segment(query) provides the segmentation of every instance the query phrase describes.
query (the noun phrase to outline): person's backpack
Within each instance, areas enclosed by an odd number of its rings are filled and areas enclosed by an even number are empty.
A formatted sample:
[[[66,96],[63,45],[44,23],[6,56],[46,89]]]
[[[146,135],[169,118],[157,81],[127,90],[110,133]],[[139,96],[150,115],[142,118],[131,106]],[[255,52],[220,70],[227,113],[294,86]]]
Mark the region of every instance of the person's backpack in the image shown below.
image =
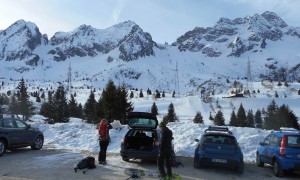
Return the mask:
[[[100,132],[99,136],[100,140],[108,140],[108,125],[106,124],[102,124],[101,126],[100,124],[99,131],[100,129],[99,133]]]
[[[84,158],[78,162],[78,163],[74,169],[74,170],[76,173],[79,168],[79,170],[88,169],[92,169],[96,168],[95,162],[95,158],[93,157],[87,156],[89,157]],[[87,171],[83,171],[84,174]]]

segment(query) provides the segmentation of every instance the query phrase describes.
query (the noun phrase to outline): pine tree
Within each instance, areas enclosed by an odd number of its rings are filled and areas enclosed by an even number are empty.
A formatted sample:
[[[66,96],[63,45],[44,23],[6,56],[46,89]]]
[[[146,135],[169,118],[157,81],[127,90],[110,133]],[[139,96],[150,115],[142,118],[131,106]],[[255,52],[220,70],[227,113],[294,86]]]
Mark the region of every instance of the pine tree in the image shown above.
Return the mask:
[[[200,111],[198,111],[195,116],[193,120],[194,123],[203,124],[204,124],[203,119],[203,117]]]
[[[87,122],[90,123],[91,123],[95,124],[97,120],[97,103],[95,99],[95,96],[93,91],[90,91],[90,94],[86,102],[85,103],[84,108],[83,110],[85,115],[87,119]]]
[[[175,89],[172,94],[172,97],[175,97]]]
[[[47,117],[46,122],[50,124],[54,124],[55,122],[54,123],[54,118],[55,110],[53,104],[52,92],[50,91],[49,90],[47,94],[48,96],[48,101],[45,101],[41,106],[40,111],[40,115],[44,115],[43,116]]]
[[[125,87],[125,85],[121,85],[123,86],[118,87],[117,92],[118,93],[117,95],[119,99],[120,110],[118,107],[119,113],[117,113],[115,117],[120,120],[122,121],[120,122],[124,124],[126,119],[126,114],[129,112],[133,111],[134,107],[132,102],[128,101],[128,92]]]
[[[242,104],[243,103],[241,103],[237,113],[237,126],[240,127],[245,127],[246,125],[246,115],[245,110]]]
[[[275,92],[275,98],[278,98],[279,96],[276,90]]]
[[[65,90],[63,86],[59,86],[56,91],[53,97],[52,103],[51,105],[54,109],[53,119],[54,123],[65,123],[69,122],[69,111],[68,104],[66,96],[66,94]]]
[[[70,116],[71,117],[81,118],[82,116],[82,110],[81,112],[78,106],[78,104],[73,95],[72,93],[70,96],[70,99],[68,105]]]
[[[119,106],[117,96],[117,89],[113,81],[111,80],[110,79],[102,93],[101,98],[101,102],[104,114],[105,114],[106,119],[110,122],[114,119],[115,119],[116,113],[118,113],[116,107],[118,107]]]
[[[109,81],[106,86],[106,87],[103,91],[101,97],[101,105],[106,118],[109,122],[116,119],[120,120],[123,124],[125,123],[126,115],[129,112],[133,111],[134,107],[132,102],[128,101],[128,93],[123,84],[122,86],[117,88],[114,84],[112,80],[109,80]]]
[[[139,97],[142,98],[144,97],[142,90],[140,90],[140,92]]]
[[[255,121],[255,127],[258,128],[262,128],[262,115],[260,110],[258,109],[255,114],[255,119],[254,117]]]
[[[224,126],[225,124],[225,120],[223,114],[221,110],[219,110],[216,115],[213,121],[214,123],[214,125],[220,126]]]
[[[230,123],[229,121],[229,126],[233,126],[237,127],[238,126],[237,122],[237,118],[235,113],[234,110],[233,110],[231,114]]]
[[[40,104],[41,100],[40,96],[37,96],[36,98],[36,102],[39,102]]]
[[[133,98],[134,96],[134,94],[132,90],[130,93],[130,98]]]
[[[246,127],[254,127],[254,117],[252,109],[249,109],[247,114],[246,121]]]
[[[268,106],[265,114],[264,123],[263,127],[266,129],[275,129],[276,127],[277,116],[278,108],[277,103],[276,105],[274,98],[271,103]]]
[[[152,93],[150,89],[148,87],[147,91],[147,95],[151,95]]]
[[[29,96],[27,92],[27,88],[24,81],[23,76],[17,87],[18,91],[17,101],[18,107],[17,113],[22,115],[23,119],[24,120],[28,120],[29,117],[33,115],[34,108],[33,103],[29,100]]]
[[[151,113],[156,116],[158,115],[158,109],[154,101],[151,108]]]
[[[156,98],[160,98],[161,96],[160,92],[157,90],[156,91]]]
[[[289,108],[289,107],[283,104],[283,105],[279,107],[278,111],[276,127],[273,128],[279,130],[280,128],[281,127],[288,127],[292,128],[299,129],[299,127],[298,120],[296,116]]]
[[[10,98],[9,109],[9,110],[12,115],[18,114],[18,107],[19,109],[17,99],[15,94],[14,92]]]
[[[45,102],[45,93],[43,92],[42,92],[41,97]]]
[[[167,120],[167,122],[175,122],[176,119],[177,121],[177,119],[173,103],[170,103],[169,107],[168,108],[168,113],[166,118]]]

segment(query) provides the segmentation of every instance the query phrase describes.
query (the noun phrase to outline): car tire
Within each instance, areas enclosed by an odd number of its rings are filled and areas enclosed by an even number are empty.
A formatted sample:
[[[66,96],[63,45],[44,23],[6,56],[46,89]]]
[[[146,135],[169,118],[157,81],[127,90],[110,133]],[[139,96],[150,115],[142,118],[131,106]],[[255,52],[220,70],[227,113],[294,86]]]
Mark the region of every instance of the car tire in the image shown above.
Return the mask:
[[[36,138],[33,145],[31,147],[32,150],[40,150],[42,147],[44,142],[44,138],[41,136],[40,136],[36,137]]]
[[[127,158],[122,157],[122,160],[128,162],[129,162],[129,159]]]
[[[284,173],[284,172],[282,168],[276,159],[275,161],[274,159],[273,167],[273,171],[274,175],[278,177],[282,177]]]
[[[256,165],[260,167],[263,167],[264,166],[264,162],[261,161],[261,158],[259,154],[256,154]]]
[[[203,165],[200,165],[199,162],[198,162],[194,160],[194,168],[197,169],[203,168]]]
[[[239,164],[236,168],[236,172],[240,173],[241,175],[243,173],[244,169],[244,163],[242,162],[240,163]]]
[[[5,141],[4,140],[0,140],[0,156],[2,156],[5,152],[7,147],[5,146],[7,146]]]

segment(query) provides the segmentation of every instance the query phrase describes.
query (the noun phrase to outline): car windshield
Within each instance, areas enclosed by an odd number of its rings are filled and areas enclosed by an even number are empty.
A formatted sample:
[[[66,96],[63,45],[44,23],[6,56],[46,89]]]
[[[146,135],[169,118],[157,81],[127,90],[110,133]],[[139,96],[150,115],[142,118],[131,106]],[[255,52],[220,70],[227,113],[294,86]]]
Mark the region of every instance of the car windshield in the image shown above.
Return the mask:
[[[235,144],[235,140],[234,137],[230,136],[222,135],[206,135],[204,138],[204,143],[222,144]]]
[[[287,137],[287,147],[289,147],[300,148],[300,136],[296,135],[290,135],[288,136]]]

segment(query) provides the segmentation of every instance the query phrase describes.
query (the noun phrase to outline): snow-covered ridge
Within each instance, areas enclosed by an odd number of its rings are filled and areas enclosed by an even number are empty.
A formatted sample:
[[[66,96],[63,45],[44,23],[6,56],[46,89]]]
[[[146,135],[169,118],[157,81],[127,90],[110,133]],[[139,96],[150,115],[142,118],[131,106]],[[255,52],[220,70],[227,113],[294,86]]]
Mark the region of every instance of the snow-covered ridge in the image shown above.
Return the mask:
[[[222,55],[239,57],[239,56],[247,51],[252,52],[262,51],[269,44],[265,41],[275,41],[284,40],[286,35],[299,38],[299,30],[289,26],[275,13],[267,11],[260,15],[256,14],[252,16],[248,16],[244,18],[237,18],[233,20],[226,18],[220,18],[214,26],[206,28],[197,27],[193,30],[186,33],[177,39],[177,41],[172,45],[178,47],[180,51],[202,52],[204,54],[210,57],[218,57]],[[240,40],[239,44],[233,43],[237,38]],[[220,46],[229,50],[225,51],[220,49]],[[209,53],[206,46],[210,43]]]
[[[41,34],[36,26],[32,23],[21,20],[7,29],[0,31],[0,78],[9,79],[18,79],[22,77],[29,80],[34,80],[38,79],[44,81],[65,81],[68,77],[68,69],[71,68],[72,77],[74,82],[89,78],[89,85],[97,81],[97,87],[103,88],[106,82],[111,79],[117,83],[124,83],[130,87],[166,91],[173,91],[176,83],[180,86],[175,89],[184,93],[198,93],[203,89],[210,91],[214,88],[219,88],[221,92],[230,88],[232,82],[237,79],[244,80],[247,75],[247,60],[251,61],[252,79],[258,82],[265,78],[284,81],[276,77],[280,68],[287,67],[288,79],[295,82],[300,76],[299,66],[300,28],[287,26],[282,19],[274,13],[266,12],[261,15],[255,15],[231,20],[223,17],[212,27],[203,28],[198,27],[178,38],[176,42],[171,45],[165,44],[158,44],[152,40],[152,36],[132,21],[126,21],[104,29],[97,29],[87,25],[82,25],[70,32],[58,32],[48,40],[47,36]]]

